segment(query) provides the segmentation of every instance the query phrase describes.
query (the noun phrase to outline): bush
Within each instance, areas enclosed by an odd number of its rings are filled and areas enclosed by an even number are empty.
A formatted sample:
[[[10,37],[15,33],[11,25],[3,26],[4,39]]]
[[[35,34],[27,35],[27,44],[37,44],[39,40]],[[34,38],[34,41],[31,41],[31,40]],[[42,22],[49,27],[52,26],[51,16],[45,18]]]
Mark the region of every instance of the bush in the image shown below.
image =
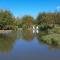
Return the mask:
[[[39,31],[46,31],[48,29],[48,25],[44,23],[45,24],[40,24],[39,27]]]

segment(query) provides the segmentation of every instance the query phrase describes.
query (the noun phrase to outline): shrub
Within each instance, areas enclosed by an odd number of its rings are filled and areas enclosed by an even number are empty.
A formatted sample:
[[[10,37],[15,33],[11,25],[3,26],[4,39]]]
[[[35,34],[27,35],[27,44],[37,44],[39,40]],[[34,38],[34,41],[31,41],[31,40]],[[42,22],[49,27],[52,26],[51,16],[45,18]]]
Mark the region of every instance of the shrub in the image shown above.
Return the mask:
[[[39,31],[46,31],[48,29],[48,25],[44,23],[45,24],[40,24],[39,27]]]

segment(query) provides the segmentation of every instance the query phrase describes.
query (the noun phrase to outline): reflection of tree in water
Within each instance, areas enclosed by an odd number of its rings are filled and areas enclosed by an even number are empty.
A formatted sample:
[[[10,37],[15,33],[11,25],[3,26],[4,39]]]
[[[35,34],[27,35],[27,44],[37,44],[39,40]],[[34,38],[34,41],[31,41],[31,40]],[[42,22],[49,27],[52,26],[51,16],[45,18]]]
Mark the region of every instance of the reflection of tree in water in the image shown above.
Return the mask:
[[[25,40],[29,41],[33,40],[34,36],[31,30],[24,30],[22,34],[23,36],[23,40]]]
[[[8,34],[0,34],[0,51],[3,52],[7,52],[11,50],[12,48],[12,46],[16,39],[16,34],[12,33]]]
[[[60,46],[55,46],[49,45],[48,48],[50,51],[60,51]]]

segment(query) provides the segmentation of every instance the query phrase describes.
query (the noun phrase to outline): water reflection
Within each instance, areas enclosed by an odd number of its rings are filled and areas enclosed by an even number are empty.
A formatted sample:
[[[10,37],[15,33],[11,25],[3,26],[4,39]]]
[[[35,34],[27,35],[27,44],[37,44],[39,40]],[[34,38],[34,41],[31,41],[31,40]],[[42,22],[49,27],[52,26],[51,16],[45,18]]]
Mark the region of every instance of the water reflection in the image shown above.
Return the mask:
[[[6,34],[8,33],[2,34],[0,34],[0,60],[57,60],[55,59],[60,60],[60,50],[59,49],[47,44],[47,43],[42,41],[40,38],[42,34],[46,35],[45,34],[47,33],[42,33],[41,32],[37,34],[38,33],[32,33],[32,31],[30,30],[22,30],[20,31],[21,30],[13,32]],[[3,53],[6,52],[6,54]]]
[[[32,39],[33,41],[34,35],[31,30],[25,30],[22,32],[23,40],[31,41]]]
[[[13,43],[15,42],[16,38],[16,34],[15,34],[11,32],[12,33],[6,34],[8,33],[0,34],[0,51],[2,52],[6,52],[10,51],[13,47]]]
[[[45,32],[41,32],[37,34],[38,33],[34,33],[30,30],[21,30],[23,31],[19,31],[15,32],[17,31],[9,33],[7,34],[8,33],[2,34],[0,34],[0,51],[3,52],[8,52],[13,49],[13,44],[14,44],[16,40],[20,40],[21,39],[25,41],[31,41],[35,39],[36,38],[40,44],[45,45],[45,44],[48,45],[48,49],[51,50],[52,48],[56,49],[59,48],[60,50],[60,46],[49,45],[46,41],[41,40],[40,36],[48,34]]]
[[[32,41],[34,39],[34,35],[31,30],[24,30],[22,31],[17,31],[13,32],[13,31],[10,33],[8,33],[0,34],[0,52],[8,52],[12,50],[13,48],[13,44],[14,44],[16,40],[20,40],[21,39],[25,41]]]

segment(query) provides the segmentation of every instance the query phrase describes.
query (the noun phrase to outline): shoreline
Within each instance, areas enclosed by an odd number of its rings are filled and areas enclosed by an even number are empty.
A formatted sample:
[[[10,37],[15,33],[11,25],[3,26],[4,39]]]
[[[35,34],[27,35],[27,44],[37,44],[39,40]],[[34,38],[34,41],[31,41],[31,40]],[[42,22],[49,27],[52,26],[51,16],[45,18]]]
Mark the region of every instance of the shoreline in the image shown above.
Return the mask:
[[[12,32],[12,30],[0,30],[0,33],[8,33]]]

